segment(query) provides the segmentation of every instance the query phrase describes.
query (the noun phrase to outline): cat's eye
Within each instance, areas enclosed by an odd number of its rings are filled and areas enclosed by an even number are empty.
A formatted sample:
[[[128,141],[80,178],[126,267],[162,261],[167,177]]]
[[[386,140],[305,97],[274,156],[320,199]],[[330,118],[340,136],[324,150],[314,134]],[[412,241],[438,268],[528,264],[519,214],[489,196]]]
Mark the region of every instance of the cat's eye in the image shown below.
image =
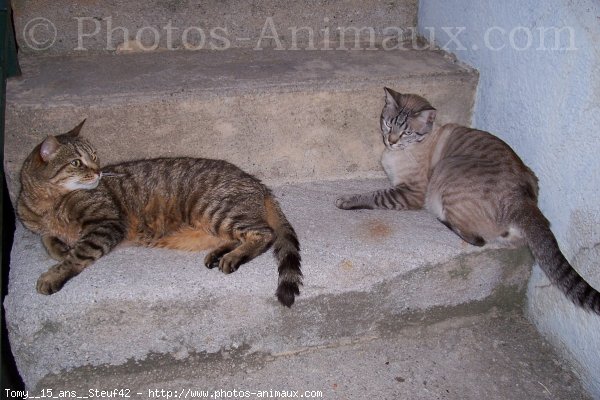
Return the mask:
[[[70,162],[71,165],[78,168],[81,167],[82,163],[80,159],[75,159]]]

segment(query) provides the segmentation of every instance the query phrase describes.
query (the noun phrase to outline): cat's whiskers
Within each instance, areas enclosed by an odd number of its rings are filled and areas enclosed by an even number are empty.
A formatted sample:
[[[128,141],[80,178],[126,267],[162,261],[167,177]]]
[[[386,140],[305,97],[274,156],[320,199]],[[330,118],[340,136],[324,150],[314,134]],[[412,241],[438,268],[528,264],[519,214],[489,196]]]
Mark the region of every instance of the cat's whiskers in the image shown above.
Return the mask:
[[[100,174],[100,178],[109,177],[122,177],[126,175],[124,174],[115,173],[109,172],[105,172],[101,171]]]

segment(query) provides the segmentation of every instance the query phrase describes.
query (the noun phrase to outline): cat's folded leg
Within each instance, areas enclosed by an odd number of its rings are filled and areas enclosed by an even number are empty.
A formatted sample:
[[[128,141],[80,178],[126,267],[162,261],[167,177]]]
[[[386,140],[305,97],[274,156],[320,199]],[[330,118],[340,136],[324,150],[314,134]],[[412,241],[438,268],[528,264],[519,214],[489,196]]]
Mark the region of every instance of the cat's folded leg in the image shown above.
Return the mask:
[[[268,227],[261,228],[254,228],[237,232],[234,234],[241,244],[222,256],[219,262],[219,270],[227,274],[231,273],[237,270],[239,266],[253,259],[267,250],[274,240],[274,235],[272,229]]]
[[[52,294],[60,290],[67,281],[81,272],[99,258],[111,251],[114,247],[122,241],[125,235],[125,228],[119,219],[106,219],[89,225],[75,245],[67,253],[62,262],[53,266],[40,276],[37,282],[36,288],[39,293],[47,295]]]
[[[58,261],[64,260],[70,251],[70,247],[65,243],[58,238],[54,236],[47,235],[42,237],[42,241],[49,255],[54,259]]]

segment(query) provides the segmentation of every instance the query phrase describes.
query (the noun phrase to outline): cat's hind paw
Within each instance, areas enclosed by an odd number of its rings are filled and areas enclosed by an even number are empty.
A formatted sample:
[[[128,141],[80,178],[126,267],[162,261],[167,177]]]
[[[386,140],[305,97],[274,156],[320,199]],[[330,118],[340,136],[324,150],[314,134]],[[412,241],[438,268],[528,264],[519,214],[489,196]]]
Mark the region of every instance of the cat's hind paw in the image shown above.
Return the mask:
[[[241,257],[237,255],[230,253],[223,254],[222,251],[217,250],[210,253],[206,256],[204,262],[206,267],[210,269],[217,268],[223,273],[228,274],[236,271],[239,267],[245,260]]]
[[[221,259],[219,263],[219,270],[224,273],[227,274],[234,272],[238,269],[240,265],[246,261],[244,257],[231,252],[224,255]]]
[[[204,262],[206,267],[210,269],[218,268],[222,273],[228,274],[236,271],[242,263],[239,257],[233,256],[229,253],[225,255],[213,252],[208,254],[205,258]]]
[[[205,257],[204,262],[205,266],[209,269],[211,269],[215,268],[219,266],[220,258],[221,260],[222,255],[218,255],[213,252],[211,252]]]
[[[223,245],[213,250],[206,255],[204,259],[204,263],[207,268],[211,269],[219,267],[222,271],[221,263],[222,265],[222,259],[226,254],[230,252],[240,244],[236,242],[231,242]]]

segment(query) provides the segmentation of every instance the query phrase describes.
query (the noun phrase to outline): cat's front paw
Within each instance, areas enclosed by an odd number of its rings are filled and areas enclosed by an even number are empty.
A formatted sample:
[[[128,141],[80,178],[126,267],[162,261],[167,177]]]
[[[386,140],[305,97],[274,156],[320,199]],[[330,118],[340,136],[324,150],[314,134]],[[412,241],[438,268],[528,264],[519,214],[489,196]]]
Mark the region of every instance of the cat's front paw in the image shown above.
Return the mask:
[[[63,272],[62,274],[57,268],[51,268],[40,276],[37,282],[36,287],[37,292],[41,294],[48,295],[54,294],[60,290],[68,279]]]
[[[340,208],[341,209],[348,210],[364,208],[365,207],[361,207],[356,198],[356,196],[342,196],[336,200],[336,207]]]
[[[351,203],[350,204],[351,197],[347,196],[342,196],[337,199],[335,203],[336,207],[342,209],[348,209]]]

